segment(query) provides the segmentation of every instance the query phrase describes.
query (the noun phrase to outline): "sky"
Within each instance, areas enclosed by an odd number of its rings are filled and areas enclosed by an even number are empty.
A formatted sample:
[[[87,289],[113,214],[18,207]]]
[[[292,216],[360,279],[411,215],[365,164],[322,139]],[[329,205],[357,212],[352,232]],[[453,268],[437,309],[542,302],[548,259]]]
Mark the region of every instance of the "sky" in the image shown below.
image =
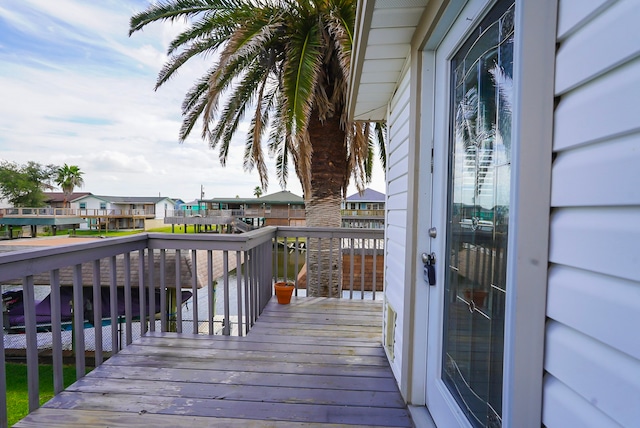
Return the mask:
[[[199,197],[203,188],[205,198],[226,197],[253,197],[254,188],[260,184],[256,171],[243,171],[244,132],[236,135],[225,168],[220,165],[217,150],[212,150],[200,136],[200,127],[183,143],[179,143],[178,134],[181,123],[180,107],[184,94],[212,63],[213,58],[196,58],[184,65],[177,76],[154,92],[157,74],[166,60],[166,48],[173,37],[186,27],[187,23],[155,23],[129,37],[129,17],[149,6],[150,0],[1,0],[0,5],[0,159],[21,164],[33,161],[46,165],[77,165],[84,174],[84,191],[99,195],[126,196],[166,196],[191,201]],[[274,161],[270,158],[268,165],[270,176],[266,195],[282,190],[275,175]],[[371,188],[384,193],[385,187],[382,167],[377,163]],[[291,165],[286,190],[303,195],[294,169]],[[347,195],[357,192],[351,185]],[[244,131],[248,128],[248,122],[239,127]]]

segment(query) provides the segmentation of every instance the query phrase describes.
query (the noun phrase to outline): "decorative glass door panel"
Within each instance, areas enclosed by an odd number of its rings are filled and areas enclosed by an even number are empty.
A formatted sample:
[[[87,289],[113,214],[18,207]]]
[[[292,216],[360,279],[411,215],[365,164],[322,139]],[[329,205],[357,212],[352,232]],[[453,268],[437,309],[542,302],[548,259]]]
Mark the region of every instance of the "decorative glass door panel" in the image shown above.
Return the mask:
[[[448,188],[447,240],[444,304],[442,379],[473,426],[501,427],[505,304],[507,239],[509,215],[512,87],[514,1],[500,1],[484,18],[451,60],[450,158]]]

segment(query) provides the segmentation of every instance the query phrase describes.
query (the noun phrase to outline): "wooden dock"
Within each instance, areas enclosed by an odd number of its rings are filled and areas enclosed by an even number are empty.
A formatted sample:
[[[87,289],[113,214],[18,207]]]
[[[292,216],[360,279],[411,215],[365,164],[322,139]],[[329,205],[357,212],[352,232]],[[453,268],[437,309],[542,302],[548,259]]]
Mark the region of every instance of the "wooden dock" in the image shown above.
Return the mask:
[[[169,333],[154,333],[141,338],[18,423],[15,427],[200,427],[221,426],[244,427],[381,426],[412,427],[410,416],[398,389],[380,342],[382,326],[382,304],[378,301],[293,297],[291,305],[278,305],[273,298],[247,337],[200,336]]]

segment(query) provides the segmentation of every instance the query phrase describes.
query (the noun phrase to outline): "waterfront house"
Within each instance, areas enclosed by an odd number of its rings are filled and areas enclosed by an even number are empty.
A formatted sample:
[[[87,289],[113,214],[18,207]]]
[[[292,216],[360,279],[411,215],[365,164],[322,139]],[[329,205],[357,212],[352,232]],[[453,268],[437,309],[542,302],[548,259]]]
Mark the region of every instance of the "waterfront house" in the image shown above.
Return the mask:
[[[139,197],[94,195],[90,194],[71,200],[71,208],[78,210],[77,215],[88,219],[89,228],[126,229],[144,229],[161,226],[166,212],[175,206],[175,201],[167,197]]]
[[[342,203],[341,211],[342,219],[342,227],[379,228],[384,228],[385,204],[385,194],[366,187],[362,193],[357,192],[347,197]]]
[[[636,326],[640,325],[640,273],[637,243],[640,239],[640,122],[635,101],[640,97],[640,3],[633,0],[450,1],[438,0],[395,2],[359,0],[352,63],[350,119],[386,121],[388,127],[385,265],[385,345],[391,366],[417,426],[592,427],[637,426],[640,415],[640,343]]]

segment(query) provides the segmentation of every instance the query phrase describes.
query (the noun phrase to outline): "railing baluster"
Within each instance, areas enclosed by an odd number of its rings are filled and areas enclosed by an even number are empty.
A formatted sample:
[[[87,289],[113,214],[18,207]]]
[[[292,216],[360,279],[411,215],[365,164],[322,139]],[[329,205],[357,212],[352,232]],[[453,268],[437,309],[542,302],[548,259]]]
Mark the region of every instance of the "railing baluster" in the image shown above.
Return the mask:
[[[133,334],[132,330],[133,324],[132,297],[131,274],[131,260],[130,253],[124,253],[124,266],[123,270],[124,278],[125,313],[124,315],[125,321],[125,341],[126,345],[132,344],[133,338]]]
[[[148,313],[149,315],[149,332],[155,332],[155,315],[157,311],[155,295],[155,282],[154,271],[155,257],[153,249],[148,249],[148,282],[149,286],[148,289],[149,297],[148,295],[149,307]]]
[[[213,250],[207,250],[207,278],[208,300],[208,313],[209,335],[214,335],[215,331],[214,325],[215,309],[215,290],[213,274]]]
[[[295,276],[294,281],[295,289],[294,287],[295,296],[298,296],[298,283],[299,263],[299,251],[300,253],[299,247],[300,249],[299,242],[299,238],[297,235],[295,238]]]
[[[109,286],[110,306],[111,329],[112,341],[112,347],[111,352],[113,356],[119,351],[118,329],[119,323],[118,317],[117,300],[117,273],[116,256],[112,256],[110,259],[110,282]]]
[[[333,238],[329,238],[329,257],[328,261],[329,273],[328,296],[333,298],[332,294],[333,274],[333,268],[332,264],[333,258]],[[338,296],[335,297],[339,297],[339,294]]]
[[[376,300],[377,280],[377,254],[378,240],[374,238],[373,243],[373,269],[372,290],[372,300]]]
[[[278,243],[278,239],[279,238],[275,237],[273,242],[274,254],[273,261],[272,259],[271,263],[274,267],[274,278],[275,282],[279,282],[279,258]]]
[[[76,264],[73,269],[73,327],[75,335],[74,336],[74,349],[76,369],[76,379],[81,379],[85,374],[85,352],[84,319],[84,302],[82,284],[82,264]]]
[[[288,248],[287,243],[288,245],[288,240],[286,236],[285,235],[283,242],[283,265],[284,277],[283,281],[287,282],[288,280]]]
[[[350,283],[349,290],[349,299],[353,299],[354,277],[354,247],[355,243],[354,238],[351,238],[350,241],[350,278],[349,285]]]
[[[254,325],[258,315],[259,301],[258,287],[259,281],[257,274],[259,272],[257,263],[259,255],[259,248],[254,248],[250,250],[250,265],[249,281],[251,282],[252,302],[252,326]]]
[[[60,293],[60,276],[58,268],[50,271],[51,297],[51,319],[52,341],[52,358],[54,377],[54,394],[57,394],[64,389],[63,382],[63,370],[62,349],[61,326]]]
[[[310,241],[310,236],[307,232],[306,238],[306,242],[305,261],[307,267],[306,278],[305,291],[306,289],[306,295],[309,296],[309,283],[310,283],[309,279],[311,274],[310,265],[310,254],[311,250]]]
[[[198,310],[197,287],[197,277],[198,273],[197,260],[197,255],[196,250],[191,250],[192,266],[192,302],[193,324],[193,334],[198,334],[199,330]]]
[[[96,367],[102,364],[103,360],[102,339],[102,303],[101,294],[100,271],[100,260],[98,259],[93,261],[93,304],[92,302],[95,345],[94,364]],[[52,308],[55,306],[52,299]],[[56,331],[52,326],[52,330]]]
[[[36,410],[39,406],[39,384],[38,361],[37,328],[36,324],[35,307],[34,284],[33,276],[23,277],[23,295],[25,322],[26,347],[27,359],[27,371],[28,393],[29,412]]]
[[[166,261],[166,249],[160,249],[159,274],[160,301],[160,313],[161,325],[160,327],[162,332],[167,332],[167,300],[166,277],[165,273]]]
[[[361,281],[361,300],[365,299],[364,298],[365,286],[365,262],[366,254],[365,247],[366,247],[364,238],[361,238],[361,265],[360,269]]]
[[[317,284],[318,290],[317,288],[316,293],[320,293],[321,288],[322,286],[321,282],[322,260],[322,238],[318,238],[317,241],[318,248],[317,250],[318,256],[316,270],[317,268]],[[308,283],[307,286],[308,288]]]
[[[145,306],[145,284],[144,265],[145,257],[144,250],[138,250],[138,271],[139,279],[138,283],[139,293],[139,300],[140,322],[141,335],[144,335],[147,331],[147,312]]]
[[[269,269],[273,267],[271,260],[273,255],[269,253],[269,248],[274,248],[266,243],[261,246],[260,250],[261,256],[260,255],[259,271],[261,272],[260,285],[260,296],[259,311],[261,312],[272,297],[273,290],[271,278],[272,278],[272,273]]]
[[[238,336],[243,336],[243,319],[242,290],[242,284],[241,261],[241,255],[240,251],[236,251],[236,281],[237,303],[237,314],[238,322],[237,320],[238,330]]]
[[[339,259],[338,276],[340,293],[338,297],[343,298],[344,284],[343,285],[344,280],[343,269],[344,269],[343,262],[344,256],[343,241],[345,241],[342,238],[338,239],[338,251],[340,256]]]
[[[242,271],[244,279],[244,294],[245,298],[243,302],[245,307],[245,335],[247,334],[250,328],[253,324],[251,316],[251,305],[252,295],[250,287],[249,282],[250,260],[248,254],[250,252],[246,251],[242,253],[244,258],[244,262]]]
[[[223,335],[229,336],[231,331],[230,326],[230,318],[229,314],[230,312],[229,289],[228,266],[228,251],[225,250],[223,253],[223,271],[224,293],[224,306],[223,329]]]
[[[176,274],[175,283],[175,305],[176,315],[175,313],[176,321],[176,333],[182,333],[182,304],[181,281],[181,252],[178,248],[175,251],[175,270]]]

